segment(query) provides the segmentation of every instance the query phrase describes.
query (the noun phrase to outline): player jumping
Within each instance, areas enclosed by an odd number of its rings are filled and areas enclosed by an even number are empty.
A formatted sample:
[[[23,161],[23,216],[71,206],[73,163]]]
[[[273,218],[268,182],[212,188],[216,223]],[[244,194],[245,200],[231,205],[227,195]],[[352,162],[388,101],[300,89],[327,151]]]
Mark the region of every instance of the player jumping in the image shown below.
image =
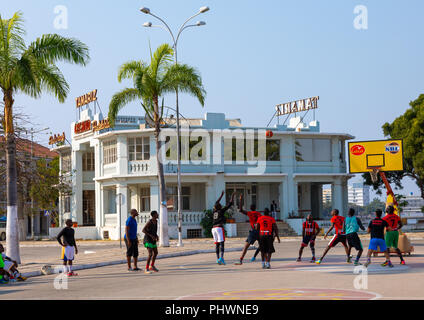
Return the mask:
[[[345,218],[341,216],[339,216],[339,211],[338,209],[334,209],[331,211],[332,217],[331,221],[332,225],[326,233],[324,237],[324,239],[326,239],[329,233],[330,232],[331,232],[333,228],[335,229],[335,233],[333,237],[324,252],[321,258],[317,261],[316,262],[317,264],[321,264],[323,259],[331,248],[335,247],[339,242],[343,244],[347,256],[347,260],[349,260],[349,256],[348,249],[346,241],[346,235],[342,232],[344,232],[344,226]]]
[[[242,195],[240,195],[239,210],[243,215],[244,213],[247,217],[248,216],[251,227],[251,230],[249,230],[249,234],[246,240],[246,241],[242,254],[238,263],[234,263],[237,265],[242,265],[244,257],[249,247],[255,243],[259,238],[259,232],[256,228],[256,223],[258,219],[261,215],[257,210],[256,212],[256,207],[253,203],[250,207],[251,211],[247,211],[243,210],[243,200]],[[251,261],[254,261],[253,257]]]
[[[404,265],[406,264],[404,260],[401,252],[398,246],[399,232],[398,230],[402,228],[403,225],[399,216],[394,213],[394,207],[390,205],[386,208],[386,214],[383,220],[387,222],[391,230],[386,232],[385,236],[385,240],[388,254],[390,254],[390,248],[394,248],[400,259],[400,264]]]
[[[363,252],[363,249],[361,241],[357,233],[359,229],[366,230],[359,218],[354,216],[356,211],[351,207],[348,212],[348,216],[346,219],[345,224],[346,236],[348,244],[348,263],[351,263],[352,256],[351,255],[351,249],[354,248],[357,250],[357,256],[354,263],[355,266],[360,265],[359,260]]]
[[[315,241],[316,237],[320,231],[320,228],[317,223],[313,220],[313,216],[309,213],[305,222],[303,222],[302,231],[302,240],[303,238],[299,252],[299,256],[296,262],[300,262],[304,248],[308,246],[308,244],[309,244],[312,254],[312,258],[310,262],[312,263],[315,262]]]
[[[223,190],[221,196],[217,200],[213,208],[213,222],[212,233],[216,247],[217,263],[221,265],[225,265],[224,256],[224,248],[225,238],[224,225],[226,221],[225,213],[233,204],[235,193],[232,194],[230,201],[225,208],[221,206],[220,202],[225,192]]]

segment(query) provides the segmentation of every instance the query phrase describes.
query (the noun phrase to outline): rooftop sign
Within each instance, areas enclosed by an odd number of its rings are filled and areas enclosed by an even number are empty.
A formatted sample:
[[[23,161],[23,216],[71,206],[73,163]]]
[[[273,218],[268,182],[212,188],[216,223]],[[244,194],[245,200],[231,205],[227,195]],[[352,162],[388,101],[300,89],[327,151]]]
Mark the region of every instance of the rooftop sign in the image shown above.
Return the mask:
[[[89,103],[97,100],[97,89],[94,90],[86,94],[76,98],[76,108],[79,108]]]
[[[318,108],[318,104],[319,96],[304,99],[290,102],[277,105],[276,108],[277,112],[277,116],[279,116],[296,113]]]

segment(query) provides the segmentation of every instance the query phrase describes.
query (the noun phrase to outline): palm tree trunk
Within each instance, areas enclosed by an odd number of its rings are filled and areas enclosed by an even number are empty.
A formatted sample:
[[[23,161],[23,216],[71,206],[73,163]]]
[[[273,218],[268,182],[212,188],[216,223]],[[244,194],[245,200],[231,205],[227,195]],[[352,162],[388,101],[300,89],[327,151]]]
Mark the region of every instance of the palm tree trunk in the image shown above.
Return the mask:
[[[6,245],[6,252],[8,256],[20,264],[19,241],[18,221],[17,198],[17,181],[16,158],[16,145],[13,126],[12,107],[14,102],[11,91],[6,91],[3,98],[4,104],[4,118],[5,126],[6,148],[7,185],[7,206]]]
[[[161,142],[159,139],[160,129],[160,120],[155,118],[155,127],[156,149],[156,155],[158,175],[159,189],[159,199],[160,203],[159,214],[159,246],[164,247],[169,247],[168,219],[168,215],[166,201],[166,188],[164,176],[163,165],[161,158],[160,150]]]

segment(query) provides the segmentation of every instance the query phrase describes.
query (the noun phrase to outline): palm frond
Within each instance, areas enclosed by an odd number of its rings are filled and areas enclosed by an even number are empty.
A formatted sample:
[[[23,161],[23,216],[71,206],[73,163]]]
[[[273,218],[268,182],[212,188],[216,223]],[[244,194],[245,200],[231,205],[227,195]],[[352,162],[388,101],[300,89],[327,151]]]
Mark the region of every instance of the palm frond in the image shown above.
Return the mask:
[[[74,38],[69,38],[63,37],[57,34],[45,34],[30,44],[25,54],[32,55],[45,62],[53,64],[59,61],[64,61],[85,66],[89,60],[89,49],[84,43]]]
[[[152,78],[156,79],[156,81],[159,81],[163,71],[166,66],[172,61],[172,57],[174,53],[173,49],[171,48],[169,44],[166,43],[159,46],[154,53],[150,64],[150,70]]]
[[[130,61],[121,65],[118,71],[118,81],[120,82],[124,79],[134,79],[136,74],[137,76],[141,71],[142,73],[143,65],[141,61]]]
[[[112,127],[114,126],[115,120],[120,110],[126,105],[131,102],[142,99],[140,92],[137,89],[133,88],[126,88],[121,91],[113,95],[112,99],[109,105],[109,110],[108,115],[109,121]]]
[[[22,12],[18,11],[9,19],[3,19],[0,14],[0,56],[4,58],[8,56],[16,57],[20,55],[20,53],[24,51],[26,47],[25,44],[24,37],[26,33],[23,27],[23,23]]]

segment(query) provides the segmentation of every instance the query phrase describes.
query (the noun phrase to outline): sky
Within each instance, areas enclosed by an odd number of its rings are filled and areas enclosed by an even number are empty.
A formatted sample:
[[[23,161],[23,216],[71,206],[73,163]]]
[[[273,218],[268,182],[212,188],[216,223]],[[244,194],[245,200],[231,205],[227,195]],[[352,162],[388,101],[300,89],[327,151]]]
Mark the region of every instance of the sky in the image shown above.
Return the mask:
[[[98,100],[103,113],[107,114],[110,96],[131,83],[117,83],[117,70],[122,63],[132,60],[149,61],[150,50],[170,40],[170,35],[160,28],[143,28],[143,23],[149,21],[159,25],[157,20],[140,12],[139,8],[144,6],[165,20],[175,32],[184,21],[205,5],[211,9],[192,21],[206,21],[206,26],[188,28],[182,33],[178,46],[178,61],[196,67],[201,74],[207,94],[204,108],[192,97],[184,95],[180,98],[181,113],[186,117],[202,117],[207,112],[224,112],[228,118],[240,118],[245,126],[265,126],[272,117],[277,104],[315,96],[320,97],[316,118],[320,123],[322,132],[350,133],[357,140],[374,140],[384,138],[381,127],[386,122],[391,122],[409,107],[409,103],[423,93],[422,76],[424,69],[422,55],[424,44],[422,40],[424,4],[422,0],[386,1],[348,0],[268,0],[264,1],[238,0],[146,0],[142,1],[22,0],[0,1],[0,15],[6,19],[18,10],[24,12],[27,44],[46,32],[79,39],[89,46],[91,61],[86,67],[64,64],[59,64],[70,86],[68,98],[64,104],[58,103],[55,98],[46,94],[37,100],[21,95],[16,95],[14,104],[29,116],[37,129],[48,127],[48,132],[70,134],[70,123],[76,120],[75,98],[94,89],[98,90]],[[367,29],[356,29],[354,23],[359,15],[353,11],[359,4],[367,8]],[[65,6],[67,13],[67,29],[55,28],[58,17],[57,6]],[[138,104],[132,104],[122,110],[121,114],[144,115]],[[409,179],[400,194],[418,193],[418,188]],[[36,140],[46,146],[49,134],[37,134]],[[167,95],[165,103],[172,106],[175,97]]]

